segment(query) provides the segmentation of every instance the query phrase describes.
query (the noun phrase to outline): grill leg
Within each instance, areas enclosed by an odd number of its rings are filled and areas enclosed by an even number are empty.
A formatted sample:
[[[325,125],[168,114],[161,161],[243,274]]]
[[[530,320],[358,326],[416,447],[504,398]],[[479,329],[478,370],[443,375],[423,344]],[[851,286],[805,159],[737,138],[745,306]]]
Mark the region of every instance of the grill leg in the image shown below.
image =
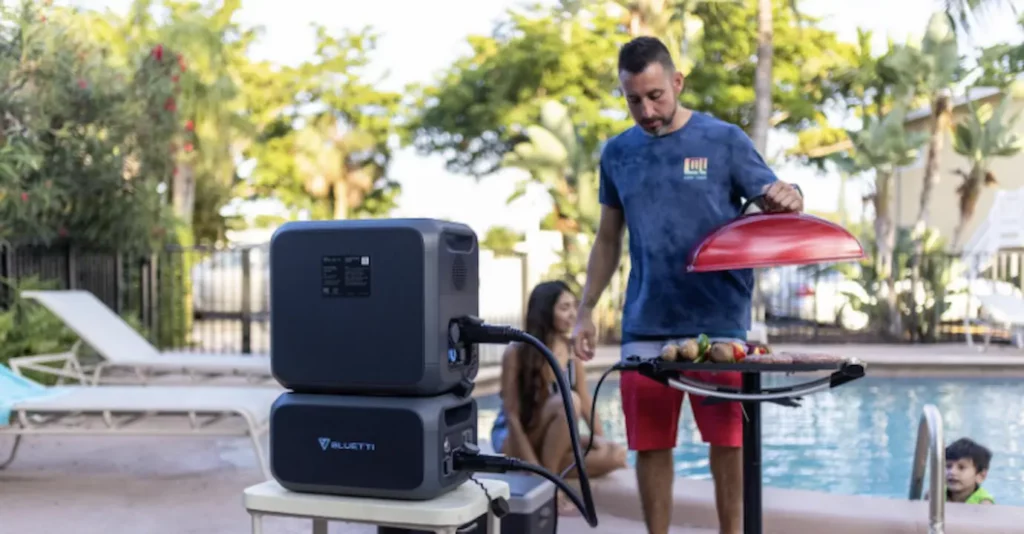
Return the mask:
[[[743,516],[744,534],[762,534],[763,530],[762,517],[762,466],[761,451],[762,443],[760,402],[743,402],[743,408],[745,415],[743,426]],[[761,374],[756,372],[747,372],[742,374],[742,392],[747,393],[761,393]]]

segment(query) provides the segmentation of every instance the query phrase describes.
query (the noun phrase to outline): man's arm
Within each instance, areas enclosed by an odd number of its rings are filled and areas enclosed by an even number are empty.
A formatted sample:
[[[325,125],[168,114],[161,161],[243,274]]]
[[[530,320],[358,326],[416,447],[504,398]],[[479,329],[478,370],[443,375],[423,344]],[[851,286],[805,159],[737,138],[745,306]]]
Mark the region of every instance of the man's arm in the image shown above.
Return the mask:
[[[583,291],[581,307],[587,310],[593,310],[610,281],[620,262],[624,229],[624,217],[621,209],[611,207],[607,205],[602,205],[598,230],[589,258],[586,273],[586,280]]]
[[[599,200],[601,204],[601,212],[596,236],[587,264],[586,277],[575,327],[573,333],[575,354],[586,362],[594,357],[596,349],[596,327],[593,321],[592,313],[619,264],[625,223],[624,218],[623,206],[614,181],[608,171],[610,166],[606,157],[607,152],[603,152],[600,163],[599,190]]]
[[[733,127],[730,137],[730,173],[733,190],[747,200],[762,194],[764,198],[761,208],[770,211],[789,211],[798,212],[803,210],[803,197],[801,191],[794,185],[780,181],[774,172],[767,164],[750,139],[739,127]]]

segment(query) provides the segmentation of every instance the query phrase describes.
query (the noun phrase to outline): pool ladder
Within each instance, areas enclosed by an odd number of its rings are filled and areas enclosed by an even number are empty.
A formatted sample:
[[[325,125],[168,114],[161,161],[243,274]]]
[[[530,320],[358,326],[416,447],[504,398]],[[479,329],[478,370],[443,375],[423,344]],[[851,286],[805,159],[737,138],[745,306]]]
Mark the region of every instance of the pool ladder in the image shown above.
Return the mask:
[[[910,483],[909,497],[912,501],[921,499],[925,472],[927,467],[929,478],[928,500],[929,504],[929,534],[944,534],[945,504],[945,453],[942,418],[937,406],[929,404],[924,406],[923,412],[919,422],[915,452]]]

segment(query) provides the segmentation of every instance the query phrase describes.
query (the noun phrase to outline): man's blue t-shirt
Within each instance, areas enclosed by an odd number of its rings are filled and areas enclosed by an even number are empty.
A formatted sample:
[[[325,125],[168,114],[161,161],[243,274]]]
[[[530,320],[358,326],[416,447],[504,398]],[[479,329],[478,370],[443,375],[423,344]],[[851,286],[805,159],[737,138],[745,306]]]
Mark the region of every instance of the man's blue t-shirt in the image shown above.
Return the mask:
[[[778,180],[743,130],[704,113],[695,112],[681,129],[661,137],[651,136],[636,126],[610,139],[602,151],[600,166],[600,203],[623,211],[628,234],[631,264],[623,321],[623,342],[694,336],[700,334],[745,338],[750,326],[751,300],[754,282],[751,269],[703,273],[685,273],[685,267],[689,252],[714,228],[737,217],[743,201],[761,193],[765,185]]]

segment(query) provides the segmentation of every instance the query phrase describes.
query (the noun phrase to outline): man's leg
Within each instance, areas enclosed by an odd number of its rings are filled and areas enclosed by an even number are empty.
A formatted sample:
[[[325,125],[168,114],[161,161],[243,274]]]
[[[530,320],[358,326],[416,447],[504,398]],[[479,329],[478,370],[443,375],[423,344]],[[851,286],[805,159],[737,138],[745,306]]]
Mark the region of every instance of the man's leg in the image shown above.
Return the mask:
[[[670,526],[673,501],[674,462],[671,449],[658,449],[637,451],[637,476],[640,499],[642,504],[645,521],[649,534],[667,534]]]
[[[621,375],[620,386],[629,448],[637,452],[637,477],[640,497],[646,524],[649,534],[667,534],[671,520],[671,513],[673,502],[672,488],[674,476],[674,465],[672,451],[675,446],[680,412],[683,396],[682,392],[665,386],[634,372],[626,372]]]
[[[742,409],[739,403],[733,402],[705,405],[703,397],[691,395],[691,405],[697,426],[702,435],[702,439],[709,444],[709,463],[715,486],[716,505],[721,534],[741,534],[742,528],[743,481],[742,462]],[[689,375],[696,380],[735,387],[740,387],[741,377],[740,373],[724,372],[715,373],[707,372],[696,372]]]
[[[721,534],[740,534],[742,529],[742,491],[743,487],[742,468],[742,447],[710,445],[709,456],[710,467],[715,485],[716,508],[718,513]]]

